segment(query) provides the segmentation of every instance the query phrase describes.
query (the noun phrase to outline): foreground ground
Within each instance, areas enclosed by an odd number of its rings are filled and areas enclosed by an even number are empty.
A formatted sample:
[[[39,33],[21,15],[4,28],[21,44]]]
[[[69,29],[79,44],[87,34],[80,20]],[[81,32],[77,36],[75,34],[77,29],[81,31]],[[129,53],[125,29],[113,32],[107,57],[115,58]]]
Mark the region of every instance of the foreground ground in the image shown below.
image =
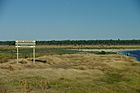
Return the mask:
[[[16,60],[12,59],[5,63],[1,63],[0,66],[0,93],[140,93],[140,62],[136,62],[135,59],[128,57],[116,54],[111,54],[101,55],[86,53],[79,53],[75,54],[63,54],[45,55],[37,58],[35,64],[32,64],[32,63],[31,59],[21,59],[19,64],[16,64]]]

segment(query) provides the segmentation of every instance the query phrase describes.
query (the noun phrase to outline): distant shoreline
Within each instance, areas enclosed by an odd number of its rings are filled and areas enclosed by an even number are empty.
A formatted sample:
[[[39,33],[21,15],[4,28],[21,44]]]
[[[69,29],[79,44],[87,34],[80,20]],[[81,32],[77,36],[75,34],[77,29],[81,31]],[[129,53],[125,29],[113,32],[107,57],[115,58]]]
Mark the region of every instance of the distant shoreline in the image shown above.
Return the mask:
[[[76,50],[86,52],[99,52],[103,51],[108,52],[117,52],[130,51],[140,50],[140,49],[73,49],[71,50]]]

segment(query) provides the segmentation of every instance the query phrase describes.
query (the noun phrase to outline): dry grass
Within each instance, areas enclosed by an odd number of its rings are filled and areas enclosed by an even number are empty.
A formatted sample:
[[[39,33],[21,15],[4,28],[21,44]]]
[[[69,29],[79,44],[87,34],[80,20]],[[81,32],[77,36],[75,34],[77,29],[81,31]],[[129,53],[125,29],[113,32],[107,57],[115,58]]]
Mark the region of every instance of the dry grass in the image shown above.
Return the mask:
[[[139,93],[140,91],[140,63],[135,61],[135,59],[128,57],[115,54],[106,55],[84,54],[65,54],[61,55],[46,55],[41,57],[37,57],[36,64],[32,64],[32,63],[31,59],[21,59],[19,64],[16,64],[16,60],[12,60],[8,62],[0,64],[0,93]]]
[[[6,86],[2,83],[0,83],[0,93],[8,93],[8,90]],[[2,82],[2,81],[1,80],[1,82]]]

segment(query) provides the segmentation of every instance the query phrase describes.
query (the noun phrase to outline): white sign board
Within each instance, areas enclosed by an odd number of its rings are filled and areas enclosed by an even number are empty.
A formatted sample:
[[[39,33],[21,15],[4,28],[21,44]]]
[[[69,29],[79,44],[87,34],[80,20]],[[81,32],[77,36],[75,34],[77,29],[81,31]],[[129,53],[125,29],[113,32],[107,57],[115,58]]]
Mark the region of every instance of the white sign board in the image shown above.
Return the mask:
[[[16,47],[35,47],[36,43],[36,41],[26,40],[17,40],[16,43]]]

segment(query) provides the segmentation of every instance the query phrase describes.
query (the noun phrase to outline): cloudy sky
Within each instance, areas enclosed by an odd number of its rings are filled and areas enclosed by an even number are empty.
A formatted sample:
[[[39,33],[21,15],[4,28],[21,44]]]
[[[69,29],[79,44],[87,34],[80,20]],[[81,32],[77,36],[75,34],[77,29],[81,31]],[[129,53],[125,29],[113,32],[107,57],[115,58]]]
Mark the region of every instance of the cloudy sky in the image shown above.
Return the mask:
[[[85,40],[92,39],[119,39],[117,38],[124,39],[140,39],[140,1],[138,0],[0,0],[0,40],[33,40],[60,40],[87,39]]]

